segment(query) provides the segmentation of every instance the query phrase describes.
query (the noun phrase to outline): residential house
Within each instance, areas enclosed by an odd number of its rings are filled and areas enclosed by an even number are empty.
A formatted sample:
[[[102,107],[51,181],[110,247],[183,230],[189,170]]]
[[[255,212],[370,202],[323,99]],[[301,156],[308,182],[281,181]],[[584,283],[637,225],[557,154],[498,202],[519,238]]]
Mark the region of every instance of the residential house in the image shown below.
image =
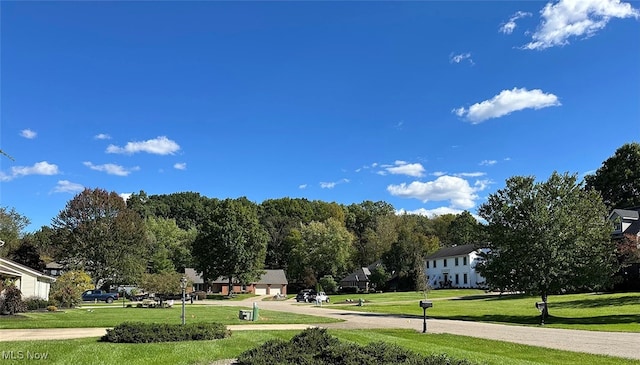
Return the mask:
[[[381,265],[381,261],[379,261],[367,267],[362,267],[358,268],[353,272],[349,274],[339,282],[340,287],[345,288],[357,288],[361,291],[368,291],[372,288],[370,278],[372,271],[374,271],[377,266]]]
[[[253,293],[256,295],[278,295],[276,294],[286,295],[288,282],[284,270],[280,269],[274,270],[263,270],[264,274],[257,281],[250,283],[240,283],[233,279],[233,293]],[[229,295],[229,282],[228,278],[220,277],[208,283],[208,288],[201,275],[192,268],[185,268],[185,276],[192,282],[194,291],[208,291],[225,295]]]
[[[636,241],[640,243],[640,208],[634,208],[630,209],[614,209],[608,218],[614,223],[613,232],[612,234],[614,238],[621,238],[625,235],[635,237]]]
[[[480,258],[479,254],[481,250],[472,244],[449,247],[445,247],[426,257],[425,261],[427,279],[431,288],[479,288],[484,287],[485,279],[477,272],[475,268]]]
[[[15,285],[21,292],[23,298],[39,298],[48,300],[49,296],[50,286],[56,279],[34,269],[4,258],[0,258],[0,278],[13,280]]]
[[[46,274],[53,277],[57,277],[61,275],[65,272],[65,266],[61,264],[54,261],[46,264],[44,271],[45,273]]]
[[[619,242],[626,242],[622,240],[631,240],[626,243],[633,245],[635,242],[635,248],[640,250],[640,207],[635,208],[621,209],[615,209],[610,213],[609,218],[613,225],[612,238]],[[616,290],[633,291],[640,290],[640,262],[631,260],[627,257],[625,264],[617,274],[622,280],[615,284]],[[627,246],[627,249],[634,249],[631,247]]]

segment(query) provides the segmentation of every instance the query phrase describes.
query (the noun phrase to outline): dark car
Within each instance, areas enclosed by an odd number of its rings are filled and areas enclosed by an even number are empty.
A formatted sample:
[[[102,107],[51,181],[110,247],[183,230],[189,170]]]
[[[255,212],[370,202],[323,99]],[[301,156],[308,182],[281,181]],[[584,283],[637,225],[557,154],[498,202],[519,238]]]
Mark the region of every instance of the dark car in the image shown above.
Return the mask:
[[[315,290],[311,289],[304,289],[299,292],[295,298],[297,302],[310,302],[314,299],[312,299],[316,294]]]

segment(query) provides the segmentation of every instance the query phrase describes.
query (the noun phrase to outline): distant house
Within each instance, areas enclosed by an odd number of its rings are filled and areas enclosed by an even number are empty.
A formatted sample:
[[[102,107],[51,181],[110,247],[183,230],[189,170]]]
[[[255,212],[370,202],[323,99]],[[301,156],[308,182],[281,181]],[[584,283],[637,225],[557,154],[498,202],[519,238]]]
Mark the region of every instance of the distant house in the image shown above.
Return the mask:
[[[264,274],[255,282],[244,284],[233,280],[233,293],[253,293],[256,295],[275,295],[279,294],[286,295],[288,282],[284,270],[278,269],[274,270],[263,270]],[[184,273],[193,284],[194,291],[207,291],[207,286],[202,277],[201,273],[196,272],[194,268],[186,268]],[[228,278],[220,277],[208,283],[209,285],[208,290],[213,293],[218,293],[224,295],[229,295],[228,286],[229,282]]]
[[[371,288],[371,283],[370,278],[372,271],[374,271],[377,266],[382,265],[379,261],[367,267],[362,267],[358,268],[353,272],[349,274],[339,282],[340,287],[345,288],[357,288],[362,291],[368,291],[374,288]]]
[[[620,238],[626,235],[630,235],[636,238],[637,243],[640,241],[640,208],[633,208],[631,209],[614,209],[611,213],[609,217],[613,224],[613,230],[612,234],[614,238]]]
[[[480,251],[474,244],[463,245],[443,248],[432,254],[426,257],[425,262],[427,279],[431,288],[477,288],[484,287],[485,279],[476,271],[475,267],[479,260],[479,255]]]
[[[635,244],[636,249],[640,249],[640,207],[635,208],[621,209],[615,209],[610,213],[609,218],[613,225],[612,234],[612,239],[620,243],[626,242],[626,244]],[[617,274],[622,280],[614,285],[617,290],[632,291],[640,290],[640,261],[633,262],[633,260],[629,260],[620,270]],[[627,246],[627,249],[632,249],[631,247]]]
[[[54,277],[58,277],[64,273],[65,269],[64,265],[61,264],[54,261],[46,264],[44,271],[46,274]]]
[[[50,286],[56,279],[36,270],[10,260],[4,258],[0,258],[0,279],[10,279],[14,281],[15,285],[21,292],[23,298],[27,298],[36,297],[48,300],[49,296]]]

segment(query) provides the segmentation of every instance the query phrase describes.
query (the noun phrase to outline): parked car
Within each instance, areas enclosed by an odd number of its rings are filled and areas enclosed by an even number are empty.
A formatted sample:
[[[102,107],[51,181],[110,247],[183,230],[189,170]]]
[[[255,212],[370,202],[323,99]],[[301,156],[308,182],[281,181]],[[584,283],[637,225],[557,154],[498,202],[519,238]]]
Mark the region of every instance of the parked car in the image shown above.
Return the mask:
[[[328,294],[327,296],[325,292],[318,292],[318,293],[312,296],[310,301],[315,302],[324,302],[329,303],[330,300]]]
[[[304,289],[299,292],[296,296],[296,302],[311,302],[312,300],[311,298],[316,294],[315,290],[311,289]]]
[[[107,292],[103,290],[87,290],[82,293],[82,301],[104,301],[107,303],[112,303],[119,298],[119,294],[117,292],[115,293]]]

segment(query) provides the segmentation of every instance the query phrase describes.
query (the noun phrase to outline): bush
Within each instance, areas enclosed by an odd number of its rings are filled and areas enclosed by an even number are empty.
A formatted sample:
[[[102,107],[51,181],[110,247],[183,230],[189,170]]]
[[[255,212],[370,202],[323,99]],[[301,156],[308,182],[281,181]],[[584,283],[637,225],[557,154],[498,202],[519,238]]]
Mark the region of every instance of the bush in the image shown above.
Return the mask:
[[[337,292],[338,285],[332,275],[326,275],[319,280],[319,284],[321,285],[325,292],[333,294]]]
[[[53,312],[57,311],[57,307],[53,305],[48,306],[46,307],[47,311]]]
[[[182,325],[178,325],[155,323],[125,322],[107,330],[107,334],[102,337],[100,341],[104,342],[125,343],[141,343],[166,342],[221,339],[228,337],[232,334],[224,325],[217,323],[197,323]]]
[[[9,286],[5,287],[3,295],[4,297],[0,309],[1,313],[13,314],[26,311],[26,306],[22,299],[22,295],[20,290],[14,284]]]
[[[45,308],[49,305],[49,301],[38,297],[32,297],[24,300],[24,303],[26,307],[26,310],[30,310],[31,311]]]
[[[237,364],[246,365],[291,364],[336,365],[393,365],[397,364],[406,365],[472,365],[470,361],[453,359],[444,354],[423,356],[396,345],[381,342],[371,343],[365,346],[349,343],[343,343],[328,334],[326,329],[314,328],[305,330],[292,338],[289,342],[278,340],[269,341],[259,347],[241,353],[238,357]]]

